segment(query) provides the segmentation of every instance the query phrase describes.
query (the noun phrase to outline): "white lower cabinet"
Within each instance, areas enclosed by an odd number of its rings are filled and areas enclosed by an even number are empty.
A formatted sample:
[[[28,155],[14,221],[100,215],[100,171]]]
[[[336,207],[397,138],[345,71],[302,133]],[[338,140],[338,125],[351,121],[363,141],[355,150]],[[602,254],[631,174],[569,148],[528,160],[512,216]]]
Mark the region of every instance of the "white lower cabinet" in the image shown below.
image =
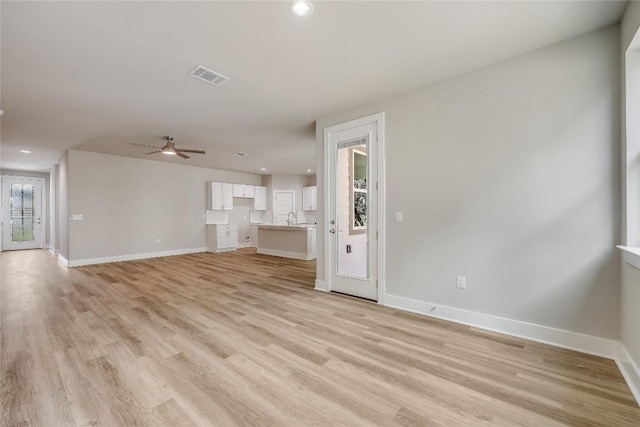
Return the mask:
[[[237,249],[238,245],[238,227],[234,224],[217,224],[213,225],[207,225],[207,234],[206,238],[208,251],[214,252],[229,251],[233,251]]]

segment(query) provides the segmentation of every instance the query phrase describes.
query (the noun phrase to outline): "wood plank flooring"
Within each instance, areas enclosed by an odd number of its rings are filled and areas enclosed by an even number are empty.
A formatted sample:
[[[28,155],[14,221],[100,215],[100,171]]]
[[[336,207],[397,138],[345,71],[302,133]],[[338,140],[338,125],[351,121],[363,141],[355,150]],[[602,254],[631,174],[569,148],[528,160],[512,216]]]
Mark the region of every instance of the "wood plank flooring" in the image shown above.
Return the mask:
[[[522,340],[387,308],[359,299],[313,291],[316,263],[258,255],[250,249],[226,254],[207,253],[65,269],[46,251],[3,252],[1,256],[1,426],[307,426],[640,426],[640,410],[613,361]]]

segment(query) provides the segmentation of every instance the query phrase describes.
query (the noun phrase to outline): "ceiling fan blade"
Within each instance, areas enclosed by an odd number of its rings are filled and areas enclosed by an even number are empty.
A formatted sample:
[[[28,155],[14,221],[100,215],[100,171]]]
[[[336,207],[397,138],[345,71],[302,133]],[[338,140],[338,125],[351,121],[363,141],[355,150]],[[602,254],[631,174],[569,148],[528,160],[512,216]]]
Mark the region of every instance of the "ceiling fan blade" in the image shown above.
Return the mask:
[[[142,147],[150,148],[159,149],[160,147],[148,145],[134,143],[130,143],[128,144]]]
[[[181,153],[176,150],[176,154],[181,157],[185,159],[189,159],[190,157],[185,155]]]
[[[161,153],[162,151],[163,150],[159,150],[151,152],[147,153],[144,153],[148,155],[151,154]]]
[[[199,154],[205,154],[207,153],[203,150],[182,149],[176,149],[176,152],[196,153]]]

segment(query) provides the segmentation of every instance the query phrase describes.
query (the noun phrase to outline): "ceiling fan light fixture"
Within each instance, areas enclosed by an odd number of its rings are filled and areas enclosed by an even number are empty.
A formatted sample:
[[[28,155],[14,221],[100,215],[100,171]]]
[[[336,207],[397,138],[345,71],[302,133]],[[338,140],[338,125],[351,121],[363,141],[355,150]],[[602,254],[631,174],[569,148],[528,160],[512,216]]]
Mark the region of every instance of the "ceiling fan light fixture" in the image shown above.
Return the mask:
[[[312,13],[313,9],[311,2],[304,0],[296,0],[291,2],[289,10],[290,10],[290,13],[297,17],[301,17],[300,18],[309,16]]]
[[[163,149],[162,152],[164,154],[171,155],[175,155],[177,154],[174,149]]]

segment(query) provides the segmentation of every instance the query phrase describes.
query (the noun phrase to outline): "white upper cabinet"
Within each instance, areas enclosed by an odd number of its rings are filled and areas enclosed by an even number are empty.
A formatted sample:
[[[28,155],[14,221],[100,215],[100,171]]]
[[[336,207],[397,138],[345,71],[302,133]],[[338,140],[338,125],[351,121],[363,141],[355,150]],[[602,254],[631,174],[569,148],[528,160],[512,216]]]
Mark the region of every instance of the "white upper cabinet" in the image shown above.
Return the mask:
[[[233,197],[242,198],[254,198],[255,191],[255,187],[253,185],[239,184],[233,184]]]
[[[212,210],[233,210],[233,184],[229,183],[212,182],[208,182],[208,189],[207,193],[208,197],[207,204],[207,209]]]
[[[309,211],[317,210],[317,186],[303,187],[303,210],[311,210]]]
[[[254,186],[254,201],[253,210],[266,210],[266,187],[262,186]]]
[[[255,186],[253,185],[244,185],[244,197],[247,198],[254,198],[255,194]]]

